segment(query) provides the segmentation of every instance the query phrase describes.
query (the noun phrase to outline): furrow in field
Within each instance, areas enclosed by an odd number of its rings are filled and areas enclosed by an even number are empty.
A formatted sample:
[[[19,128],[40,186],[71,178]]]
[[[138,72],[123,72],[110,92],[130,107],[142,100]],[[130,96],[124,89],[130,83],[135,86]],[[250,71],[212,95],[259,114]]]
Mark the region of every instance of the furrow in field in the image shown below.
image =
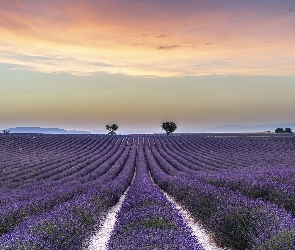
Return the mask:
[[[89,240],[88,246],[83,249],[86,250],[106,250],[107,248],[107,244],[110,238],[111,234],[112,231],[115,225],[116,220],[116,216],[121,207],[129,188],[125,191],[125,192],[120,198],[117,204],[110,208],[106,216],[98,230]]]
[[[206,250],[225,250],[225,249],[229,250],[229,248],[223,248],[217,245],[214,240],[213,238],[208,232],[202,225],[202,224],[194,219],[187,210],[180,205],[173,197],[164,192],[163,192],[167,199],[174,205],[188,225],[191,229],[192,230],[192,234],[198,239],[198,241],[202,247]]]
[[[188,226],[191,230],[192,231],[192,235],[196,237],[201,246],[206,250],[229,250],[229,248],[223,248],[217,245],[214,239],[213,238],[199,221],[196,221],[191,214],[176,201],[173,197],[162,190],[161,190],[164,195],[170,203],[172,203]],[[149,170],[149,175],[153,183],[156,184],[153,179],[151,174]]]

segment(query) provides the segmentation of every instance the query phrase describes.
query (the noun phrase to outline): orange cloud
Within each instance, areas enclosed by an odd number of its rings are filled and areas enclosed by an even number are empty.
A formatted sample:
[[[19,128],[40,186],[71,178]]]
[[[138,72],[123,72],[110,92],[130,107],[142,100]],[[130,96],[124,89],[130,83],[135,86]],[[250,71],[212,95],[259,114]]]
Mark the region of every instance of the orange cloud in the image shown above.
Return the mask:
[[[225,4],[220,4],[218,0],[208,2],[198,1],[132,1],[128,0],[104,1],[80,1],[76,0],[68,2],[58,0],[52,1],[26,1],[14,0],[0,4],[0,62],[17,65],[32,70],[50,73],[64,72],[79,75],[87,75],[97,72],[106,72],[114,74],[143,75],[160,77],[173,76],[220,74],[265,75],[286,75],[294,74],[295,39],[293,22],[294,15],[287,1],[283,4],[278,4],[272,1],[260,6],[251,1],[229,1]]]

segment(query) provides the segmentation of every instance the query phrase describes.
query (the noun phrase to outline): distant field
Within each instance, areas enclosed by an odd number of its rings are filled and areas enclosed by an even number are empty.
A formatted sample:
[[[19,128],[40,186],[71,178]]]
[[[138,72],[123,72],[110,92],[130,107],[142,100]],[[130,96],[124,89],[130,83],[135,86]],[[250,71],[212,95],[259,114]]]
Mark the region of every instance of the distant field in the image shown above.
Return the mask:
[[[202,222],[219,246],[235,249],[295,249],[295,136],[291,134],[252,133],[250,134],[180,134],[176,136],[156,135],[59,135],[37,134],[0,134],[0,249],[57,249],[85,249],[87,242],[111,207],[115,205],[124,192],[130,187],[110,239],[108,249],[203,249],[187,228],[185,223],[179,219],[176,211],[161,193],[165,191],[190,212],[195,219]]]

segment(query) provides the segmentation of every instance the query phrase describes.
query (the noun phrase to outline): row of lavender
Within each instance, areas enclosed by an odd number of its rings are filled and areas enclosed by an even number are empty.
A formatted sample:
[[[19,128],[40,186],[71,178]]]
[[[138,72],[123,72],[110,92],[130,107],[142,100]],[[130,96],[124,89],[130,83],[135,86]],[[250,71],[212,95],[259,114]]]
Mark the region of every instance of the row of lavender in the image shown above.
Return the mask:
[[[136,147],[131,147],[134,137],[130,136],[113,137],[101,136],[90,137],[82,136],[65,136],[53,137],[49,135],[38,135],[29,137],[29,135],[10,135],[1,138],[1,151],[2,155],[1,168],[2,173],[5,172],[5,176],[1,175],[0,234],[0,243],[1,249],[81,249],[85,238],[89,237],[109,207],[114,205],[130,184],[134,173],[136,157]],[[47,157],[47,161],[43,161],[43,164],[38,165],[39,156],[30,149],[30,142],[32,138],[32,149],[37,148],[40,144],[40,154],[44,153],[43,158]],[[41,137],[40,141],[36,143],[37,137]],[[48,154],[46,150],[54,152]],[[53,146],[50,139],[54,140]],[[21,164],[25,160],[27,164]],[[47,140],[49,146],[45,145]]]
[[[66,187],[78,184],[88,183],[94,181],[107,182],[111,176],[105,174],[110,170],[112,165],[119,167],[119,169],[111,168],[115,175],[127,158],[130,147],[125,147],[126,138],[121,138],[121,143],[116,143],[119,139],[106,141],[103,138],[100,143],[102,147],[91,151],[97,150],[93,154],[87,151],[82,154],[78,155],[65,154],[63,161],[55,161],[54,156],[48,157],[45,165],[38,165],[34,163],[36,157],[29,154],[22,156],[28,161],[33,163],[25,165],[22,167],[14,166],[14,164],[8,166],[7,162],[1,162],[1,169],[3,173],[2,178],[7,180],[2,180],[0,188],[5,192],[1,192],[1,205],[9,204],[9,202],[22,201],[36,195],[35,194],[36,186],[39,194],[42,190],[45,194],[57,187],[59,189],[61,185]],[[71,143],[66,146],[71,149]],[[8,172],[8,168],[16,171],[13,171]],[[15,177],[20,180],[15,181]],[[23,171],[27,172],[22,175]],[[24,190],[28,191],[25,194]],[[61,143],[63,138],[61,136]],[[61,146],[61,152],[63,149]]]
[[[175,211],[152,182],[147,174],[146,163],[156,183],[190,210],[193,216],[204,223],[213,233],[216,240],[221,244],[236,249],[295,249],[295,234],[294,219],[287,211],[294,212],[293,193],[292,168],[286,166],[295,163],[294,150],[295,146],[293,136],[270,136],[194,135],[174,137],[158,136],[136,136],[36,135],[11,135],[0,137],[1,161],[0,192],[0,246],[5,249],[81,249],[81,245],[94,229],[107,209],[114,204],[130,184],[133,175],[136,161],[138,173],[121,211],[109,245],[110,249],[116,249],[119,244],[128,249],[141,247],[152,248],[160,244],[164,250],[173,246],[177,249],[198,249],[199,246]],[[283,193],[287,205],[274,198],[279,192]],[[267,196],[262,192],[268,187]],[[243,176],[247,176],[248,181],[244,181]],[[174,212],[168,216],[169,209]]]
[[[65,182],[62,184],[57,185],[57,183],[53,184],[45,179],[43,182],[38,183],[38,185],[13,189],[8,192],[2,192],[1,199],[5,205],[1,206],[0,229],[1,234],[10,232],[16,225],[29,216],[39,214],[49,210],[58,205],[73,198],[77,195],[81,194],[91,187],[96,186],[100,183],[104,183],[114,178],[121,170],[128,156],[126,155],[116,162],[113,168],[110,168],[110,171],[105,172],[104,168],[99,168],[103,174],[95,181],[84,183],[78,181],[72,182]],[[113,162],[109,162],[110,166]],[[73,175],[72,178],[76,178]],[[14,195],[15,192],[18,195]]]
[[[274,135],[270,136],[255,136],[251,135],[245,136],[235,136],[231,135],[215,136],[209,135],[205,136],[191,135],[190,136],[170,137],[152,136],[151,144],[155,145],[160,152],[165,151],[172,156],[173,159],[177,160],[181,158],[187,159],[188,166],[194,166],[195,169],[205,171],[210,170],[217,171],[229,169],[232,170],[235,168],[258,168],[270,165],[287,165],[295,163],[295,153],[294,136],[278,136]]]
[[[142,141],[140,141],[139,145],[135,180],[127,194],[122,206],[117,216],[117,221],[108,244],[108,249],[184,249],[192,249],[199,250],[203,249],[200,245],[197,240],[192,234],[191,230],[187,225],[174,206],[166,198],[158,186],[153,183],[149,174],[146,161],[143,150]]]
[[[4,175],[1,175],[1,185],[14,187],[20,184],[29,184],[44,180],[57,181],[64,182],[63,178],[73,174],[79,174],[79,178],[96,169],[97,164],[102,164],[101,157],[103,155],[110,156],[114,154],[118,154],[117,150],[120,144],[125,144],[127,139],[122,137],[114,139],[105,137],[96,137],[92,138],[86,137],[78,138],[73,137],[67,138],[60,135],[59,140],[55,140],[55,144],[54,148],[50,142],[46,147],[46,140],[42,137],[46,137],[48,142],[55,138],[39,135],[35,137],[30,137],[31,141],[18,140],[14,144],[8,143],[2,152],[2,166],[1,171]],[[30,150],[22,147],[20,152],[13,149],[23,146],[22,143],[28,147],[32,144],[32,147],[37,146],[41,148],[41,153],[36,154],[34,149]],[[15,139],[23,139],[22,136],[15,136]],[[13,137],[11,138],[5,138],[15,141]],[[101,161],[96,162],[97,158]],[[42,143],[40,146],[40,139],[40,138]],[[87,170],[84,166],[88,166]],[[81,173],[74,173],[79,171]]]
[[[230,137],[212,138],[202,138],[194,136],[183,136],[179,138],[172,137],[168,138],[156,136],[146,136],[145,141],[145,151],[151,173],[154,179],[161,188],[173,196],[189,210],[195,218],[202,221],[214,234],[215,239],[222,245],[237,249],[295,249],[295,220],[289,212],[294,212],[294,193],[293,183],[294,169],[285,163],[294,164],[294,137],[266,137],[260,138],[254,137],[234,138]],[[234,164],[231,168],[222,164],[218,165],[216,159],[224,157],[224,153],[239,151],[235,146],[238,140],[243,145],[243,149],[248,151],[239,153],[239,159],[231,158]],[[199,162],[203,160],[200,152],[203,152],[201,147],[207,139],[210,145],[211,160],[216,166],[202,169],[201,171]],[[280,153],[284,155],[280,165],[276,165],[277,159],[272,159],[268,159],[266,168],[264,153],[270,158],[273,153],[278,158]],[[250,165],[245,165],[245,161],[249,161]],[[220,138],[224,143],[218,143]],[[265,140],[270,141],[269,145]],[[248,155],[252,156],[251,160]]]
[[[295,148],[294,137],[271,138],[266,139],[268,140],[273,139],[276,144],[267,151],[263,150],[264,154],[269,155],[282,154],[281,162],[285,161],[290,163],[288,164],[280,164],[264,165],[264,157],[257,155],[256,157],[252,156],[256,162],[256,166],[242,168],[239,161],[235,162],[234,166],[238,171],[221,171],[223,166],[220,166],[219,171],[215,171],[211,173],[206,172],[204,175],[204,171],[197,174],[199,179],[213,185],[240,192],[242,194],[255,199],[260,198],[266,201],[269,201],[281,206],[294,215],[295,213],[295,183],[294,178],[295,172],[294,168],[295,154]],[[163,145],[160,149],[158,145],[158,150],[170,163],[172,165],[179,169],[182,162],[181,170],[188,173],[194,173],[189,169],[185,168],[185,166],[192,166],[193,162],[189,165],[179,151],[178,154],[173,153],[173,148],[168,150]],[[224,153],[221,147],[216,153],[212,153],[212,157],[214,160],[216,154]],[[240,161],[242,161],[245,156],[245,154],[240,153]],[[255,152],[259,150],[253,149],[251,150]],[[170,153],[170,159],[166,156]],[[244,146],[248,144],[244,141]],[[175,163],[175,160],[179,160],[180,161]],[[273,156],[279,158],[277,155]],[[262,139],[261,143],[264,143]]]

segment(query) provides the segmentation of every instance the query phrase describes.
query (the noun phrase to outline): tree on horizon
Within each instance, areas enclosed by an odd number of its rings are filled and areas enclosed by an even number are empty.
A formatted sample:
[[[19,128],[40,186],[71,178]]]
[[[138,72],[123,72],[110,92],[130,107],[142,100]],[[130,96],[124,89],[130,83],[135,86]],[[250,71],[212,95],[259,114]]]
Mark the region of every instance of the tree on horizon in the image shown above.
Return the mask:
[[[277,128],[275,131],[275,133],[293,133],[291,128],[284,128],[286,129],[281,128]]]
[[[174,132],[177,128],[176,124],[173,122],[163,122],[161,126],[163,131],[164,130],[165,130],[167,134],[168,135]]]
[[[117,134],[115,132],[119,127],[118,128],[117,124],[113,124],[111,125],[106,125],[106,129],[110,131],[108,134],[113,135]]]
[[[275,133],[283,133],[284,132],[283,128],[277,128],[276,130],[275,128]]]
[[[285,128],[284,131],[286,133],[293,133],[291,128]]]

